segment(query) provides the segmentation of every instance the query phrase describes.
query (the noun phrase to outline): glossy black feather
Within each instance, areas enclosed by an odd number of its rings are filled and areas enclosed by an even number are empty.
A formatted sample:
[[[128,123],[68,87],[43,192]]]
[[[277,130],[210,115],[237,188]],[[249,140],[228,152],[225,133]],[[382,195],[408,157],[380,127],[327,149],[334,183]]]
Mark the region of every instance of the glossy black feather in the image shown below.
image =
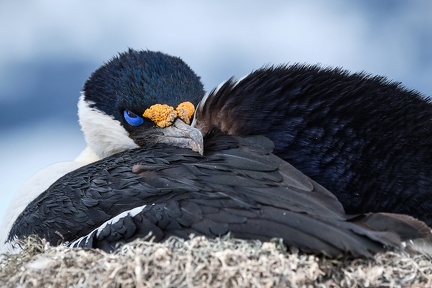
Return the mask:
[[[124,110],[128,110],[139,116],[143,114],[145,110],[155,104],[161,103],[175,107],[182,102],[188,101],[196,105],[204,95],[204,89],[199,77],[194,72],[182,59],[162,53],[146,50],[142,51],[130,50],[119,54],[93,72],[82,88],[85,100],[91,107],[108,115],[121,123],[126,130],[133,135],[137,133],[136,129],[141,129],[141,133],[144,129],[151,130],[155,123],[145,118],[142,127],[134,127],[128,124],[123,115]]]
[[[429,230],[425,224],[408,216],[395,216],[383,214],[347,216],[334,195],[279,158],[270,153],[271,149],[268,139],[260,137],[246,139],[221,136],[207,138],[206,155],[202,156],[189,150],[161,145],[150,146],[117,154],[74,171],[61,178],[29,205],[16,221],[9,236],[9,240],[20,238],[33,234],[44,237],[52,244],[56,245],[62,242],[73,242],[72,246],[100,248],[110,252],[119,243],[128,242],[138,237],[145,237],[150,231],[158,242],[172,235],[188,238],[190,233],[215,237],[229,233],[238,238],[267,240],[281,236],[287,245],[299,247],[304,250],[336,256],[348,253],[354,256],[369,256],[386,248],[399,247],[400,241],[425,236]],[[398,230],[392,226],[404,227]]]
[[[146,109],[152,105],[158,103],[163,99],[164,103],[175,107],[182,102],[189,101],[196,104],[204,94],[203,86],[199,78],[189,67],[184,61],[177,57],[170,56],[164,53],[145,50],[141,51],[130,49],[127,52],[121,53],[96,70],[92,74],[86,82],[83,89],[87,101],[93,103],[92,105],[121,122],[123,121],[123,109],[127,108],[139,115]]]
[[[315,66],[296,65],[261,68],[239,81],[231,79],[209,94],[198,107],[194,126],[202,130],[204,134],[217,130],[233,135],[264,135],[275,143],[274,153],[334,193],[341,202],[347,213],[382,212],[404,213],[417,217],[432,226],[432,169],[432,106],[430,100],[417,92],[408,90],[398,83],[391,82],[382,77],[374,77],[364,74],[351,74],[341,69],[325,69]]]

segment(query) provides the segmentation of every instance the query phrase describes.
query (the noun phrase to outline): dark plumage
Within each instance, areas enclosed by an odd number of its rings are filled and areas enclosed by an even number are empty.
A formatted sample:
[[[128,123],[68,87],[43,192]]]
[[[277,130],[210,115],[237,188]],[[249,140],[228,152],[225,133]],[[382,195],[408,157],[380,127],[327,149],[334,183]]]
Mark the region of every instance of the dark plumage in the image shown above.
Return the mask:
[[[121,53],[93,72],[85,84],[83,89],[86,101],[91,103],[90,107],[94,107],[121,122],[128,131],[134,133],[133,128],[125,121],[123,111],[128,110],[139,116],[150,106],[161,102],[176,107],[180,102],[189,101],[196,105],[204,95],[203,86],[198,76],[179,58],[159,52],[149,51],[137,51],[130,48],[128,52]],[[154,126],[150,120],[145,119],[144,128],[150,128]]]
[[[79,122],[85,138],[87,146],[74,161],[54,164],[36,173],[16,194],[7,212],[8,216],[3,223],[0,229],[0,251],[9,250],[8,245],[3,245],[7,235],[15,220],[28,203],[45,190],[56,180],[65,174],[84,165],[125,150],[136,148],[143,144],[156,143],[165,143],[190,148],[195,151],[202,151],[202,137],[201,133],[189,125],[193,114],[193,104],[197,104],[204,95],[203,86],[198,76],[192,71],[188,65],[179,58],[158,52],[148,51],[137,51],[131,49],[114,57],[95,71],[86,82],[78,103],[78,112]],[[170,126],[166,127],[156,126],[149,118],[144,116],[145,112],[161,102],[172,106]]]
[[[369,165],[387,165],[385,154],[376,150],[384,144],[372,141],[376,136],[372,124],[362,128],[363,114],[382,115],[368,107],[363,95],[358,101],[326,91],[331,87],[341,94],[369,89],[371,85],[380,91],[387,85],[380,80],[347,75],[335,70],[320,70],[314,67],[272,68],[257,71],[238,83],[230,81],[204,99],[198,108],[193,128],[184,124],[177,126],[177,120],[167,128],[157,127],[141,113],[151,105],[158,103],[175,106],[184,101],[194,102],[203,90],[199,79],[184,63],[170,56],[149,51],[141,52],[131,50],[113,59],[95,72],[87,82],[80,103],[80,122],[90,147],[102,159],[65,175],[28,205],[12,227],[8,238],[10,242],[34,234],[45,238],[54,246],[64,241],[73,247],[100,248],[110,252],[119,243],[127,242],[152,232],[157,242],[173,235],[187,238],[191,234],[215,237],[229,233],[238,238],[268,240],[275,237],[281,237],[287,245],[332,256],[347,254],[369,257],[374,253],[401,246],[401,241],[430,236],[429,228],[423,223],[409,216],[381,213],[348,216],[334,195],[283,160],[272,154],[273,142],[262,136],[248,138],[232,137],[224,134],[242,135],[263,134],[275,141],[277,153],[326,184],[340,181],[341,187],[336,190],[338,196],[359,193],[350,183],[372,187],[378,182],[364,177],[369,175],[356,167],[358,161],[365,170]],[[198,128],[205,134],[205,152],[204,157],[186,147],[197,148],[202,138]],[[383,138],[396,137],[393,133],[385,134],[385,129],[380,131]],[[133,148],[138,145],[142,147],[112,155],[115,151]],[[370,137],[356,137],[359,132],[375,135]],[[188,86],[184,93],[181,85]]]
[[[232,135],[265,135],[275,143],[274,153],[328,189],[338,197],[347,213],[388,212],[408,214],[425,221],[432,226],[432,158],[430,154],[432,146],[432,106],[429,100],[415,91],[409,91],[397,83],[391,82],[382,77],[374,77],[364,74],[352,74],[340,69],[325,69],[314,66],[294,65],[262,68],[237,81],[231,79],[209,94],[198,107],[194,125],[204,134],[216,130]]]
[[[10,233],[9,240],[33,234],[46,238],[52,244],[75,241],[72,246],[99,248],[111,252],[117,243],[127,242],[152,232],[156,240],[160,241],[172,235],[188,238],[190,233],[215,237],[231,232],[233,236],[241,238],[269,240],[275,237],[281,237],[287,245],[299,247],[304,250],[338,256],[347,253],[357,256],[369,256],[386,248],[399,247],[400,241],[425,236],[429,230],[425,224],[408,216],[385,214],[373,214],[350,217],[346,215],[337,199],[328,191],[279,158],[270,153],[272,144],[266,138],[235,138],[223,136],[209,137],[206,141],[206,157],[201,156],[193,151],[159,144],[117,154],[67,174],[31,203],[19,217]]]
[[[189,147],[198,151],[201,143],[194,143],[203,139],[194,139],[195,135],[190,135],[189,126],[180,120],[165,128],[156,126],[151,120],[143,116],[144,111],[154,105],[162,102],[175,108],[181,103],[187,101],[196,105],[205,94],[201,80],[182,59],[159,52],[130,50],[119,54],[93,72],[84,85],[82,96],[78,104],[80,124],[89,147],[101,158],[105,157],[132,147],[145,143],[169,143],[181,147]],[[107,116],[111,121],[100,117]],[[121,134],[127,135],[124,140]]]

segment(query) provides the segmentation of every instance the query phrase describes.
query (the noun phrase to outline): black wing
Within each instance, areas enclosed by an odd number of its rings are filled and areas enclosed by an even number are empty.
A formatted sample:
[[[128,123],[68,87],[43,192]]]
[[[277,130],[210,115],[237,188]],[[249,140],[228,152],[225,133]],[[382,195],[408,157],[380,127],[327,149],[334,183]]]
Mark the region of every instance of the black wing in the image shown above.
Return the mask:
[[[305,250],[323,253],[333,256],[349,253],[355,256],[369,256],[388,247],[398,247],[402,239],[423,237],[428,227],[421,222],[409,217],[378,214],[347,217],[337,199],[328,191],[270,152],[271,146],[265,137],[243,138],[220,136],[207,140],[205,158],[191,151],[173,147],[157,146],[124,152],[79,169],[63,177],[31,203],[19,217],[11,230],[9,240],[33,234],[46,238],[51,244],[58,244],[63,241],[72,242],[71,246],[95,247],[110,251],[119,243],[128,242],[138,237],[146,237],[151,231],[157,242],[173,235],[187,238],[191,234],[215,237],[229,233],[238,238],[268,240],[275,237],[281,237],[287,245],[295,246]],[[394,226],[402,227],[397,230]]]
[[[267,67],[257,70],[238,81],[231,79],[205,97],[198,106],[194,123],[204,134],[213,130],[219,130],[230,135],[264,135],[275,143],[274,153],[325,187],[337,196],[347,213],[386,212],[409,214],[426,222],[432,226],[432,205],[430,189],[432,185],[432,160],[430,153],[432,146],[432,109],[431,100],[417,92],[406,89],[398,83],[388,81],[383,77],[373,77],[362,73],[352,74],[340,69],[325,69],[315,66],[294,65],[290,66]]]

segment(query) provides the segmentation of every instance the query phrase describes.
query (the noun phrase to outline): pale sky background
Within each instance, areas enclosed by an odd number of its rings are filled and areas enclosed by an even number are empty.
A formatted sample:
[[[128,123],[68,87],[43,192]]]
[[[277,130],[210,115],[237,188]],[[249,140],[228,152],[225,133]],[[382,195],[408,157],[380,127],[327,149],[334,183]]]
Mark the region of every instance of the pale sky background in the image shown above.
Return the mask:
[[[240,77],[266,64],[294,63],[298,62],[342,67],[354,72],[363,71],[386,76],[426,95],[432,95],[432,1],[375,0],[351,1],[338,0],[266,1],[234,1],[222,0],[206,1],[70,0],[9,1],[5,0],[0,3],[0,220],[14,193],[27,178],[40,169],[54,162],[72,160],[86,146],[77,123],[76,103],[83,84],[92,71],[116,54],[129,48],[157,50],[181,57],[201,77],[207,91],[232,76]]]

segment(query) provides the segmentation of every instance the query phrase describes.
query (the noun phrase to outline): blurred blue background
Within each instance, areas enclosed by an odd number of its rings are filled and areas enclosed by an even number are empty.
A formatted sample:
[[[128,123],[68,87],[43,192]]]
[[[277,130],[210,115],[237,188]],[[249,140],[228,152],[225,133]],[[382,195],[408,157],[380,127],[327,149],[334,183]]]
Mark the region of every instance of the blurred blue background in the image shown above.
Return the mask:
[[[432,1],[373,0],[353,1],[336,0],[274,1],[157,1],[127,0],[121,1],[42,0],[38,1],[0,1],[0,8],[0,172],[0,220],[14,192],[36,171],[54,162],[74,159],[85,146],[77,121],[76,104],[83,84],[92,71],[116,54],[129,48],[157,50],[181,57],[200,75],[207,91],[233,75],[239,77],[266,64],[294,62],[320,63],[325,66],[341,66],[352,71],[365,71],[386,76],[426,95],[432,95]]]

